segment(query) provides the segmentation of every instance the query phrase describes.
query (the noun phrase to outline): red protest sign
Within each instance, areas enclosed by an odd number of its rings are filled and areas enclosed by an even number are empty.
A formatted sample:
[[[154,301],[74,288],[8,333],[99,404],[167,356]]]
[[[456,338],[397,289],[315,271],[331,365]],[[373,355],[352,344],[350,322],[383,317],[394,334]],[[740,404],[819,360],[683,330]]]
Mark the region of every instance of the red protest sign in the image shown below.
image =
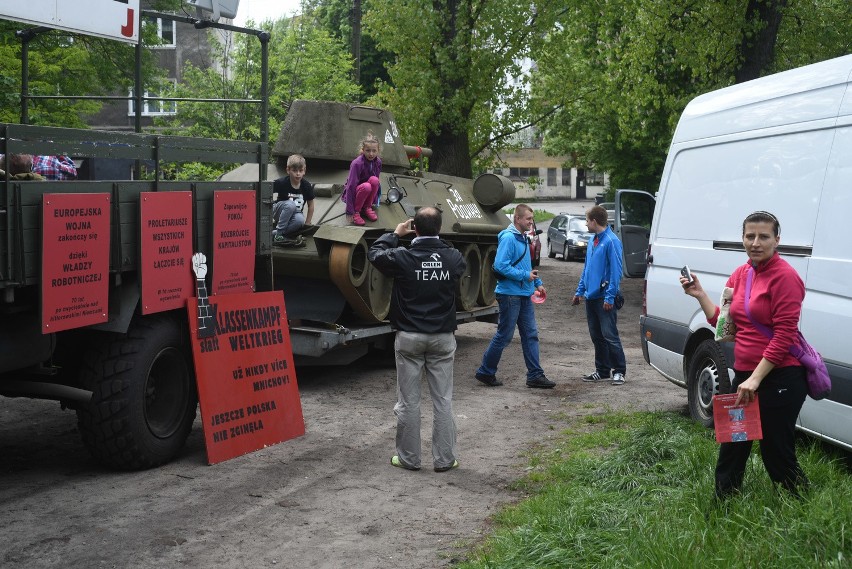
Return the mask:
[[[188,308],[198,389],[208,462],[214,464],[302,435],[305,431],[293,360],[283,295],[282,291],[221,295],[209,298],[209,307],[215,322],[215,337],[198,338],[197,307],[193,301],[188,302]]]
[[[143,315],[184,307],[187,299],[193,297],[193,277],[189,261],[192,255],[192,192],[141,192],[140,197],[140,266],[142,303],[141,308]]]
[[[108,290],[110,231],[110,195],[105,193],[84,194],[44,194],[42,226],[42,332],[46,334],[104,322],[108,321]]]
[[[256,227],[255,191],[217,191],[214,195],[214,217],[212,294],[217,295],[254,291],[254,276]]]

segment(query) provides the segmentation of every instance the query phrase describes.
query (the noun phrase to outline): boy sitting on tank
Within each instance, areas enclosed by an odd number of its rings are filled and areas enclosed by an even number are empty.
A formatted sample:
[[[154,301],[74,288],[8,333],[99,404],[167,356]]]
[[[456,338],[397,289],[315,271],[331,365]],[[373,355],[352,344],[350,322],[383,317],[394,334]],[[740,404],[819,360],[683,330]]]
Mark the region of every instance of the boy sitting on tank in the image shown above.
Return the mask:
[[[280,177],[273,182],[273,193],[276,200],[273,206],[273,244],[281,246],[304,246],[304,240],[298,233],[304,225],[310,225],[314,211],[314,201],[315,197],[313,185],[304,178],[306,170],[306,162],[303,156],[294,153],[287,159],[286,168],[287,176]]]

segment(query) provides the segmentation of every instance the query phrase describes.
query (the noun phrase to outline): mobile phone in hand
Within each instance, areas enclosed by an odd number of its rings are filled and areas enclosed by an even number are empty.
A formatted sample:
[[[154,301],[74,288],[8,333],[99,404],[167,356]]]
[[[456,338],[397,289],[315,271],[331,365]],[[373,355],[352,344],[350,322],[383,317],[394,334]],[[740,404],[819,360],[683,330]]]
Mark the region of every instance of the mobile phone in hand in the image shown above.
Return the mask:
[[[694,280],[690,270],[688,266],[684,265],[681,269],[681,275],[687,279],[688,285],[689,287],[690,285],[694,284]]]

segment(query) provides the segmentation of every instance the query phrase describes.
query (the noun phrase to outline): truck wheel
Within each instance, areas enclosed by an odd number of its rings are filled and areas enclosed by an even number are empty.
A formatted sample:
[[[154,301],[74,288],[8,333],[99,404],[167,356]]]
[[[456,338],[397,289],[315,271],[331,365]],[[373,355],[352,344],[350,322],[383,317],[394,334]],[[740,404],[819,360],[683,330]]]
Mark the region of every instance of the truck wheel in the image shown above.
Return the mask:
[[[556,257],[556,253],[553,248],[552,240],[548,240],[548,258],[552,259]]]
[[[84,442],[94,457],[107,466],[130,470],[150,468],[168,461],[182,449],[189,434],[196,415],[197,399],[187,334],[178,318],[160,315],[134,320],[126,335],[113,335],[88,349],[81,373],[82,384],[93,392],[92,402],[77,409],[79,427]]]
[[[691,417],[706,427],[713,427],[712,397],[716,394],[730,392],[731,384],[727,365],[721,348],[716,341],[709,339],[700,343],[692,358],[687,379],[688,401]]]

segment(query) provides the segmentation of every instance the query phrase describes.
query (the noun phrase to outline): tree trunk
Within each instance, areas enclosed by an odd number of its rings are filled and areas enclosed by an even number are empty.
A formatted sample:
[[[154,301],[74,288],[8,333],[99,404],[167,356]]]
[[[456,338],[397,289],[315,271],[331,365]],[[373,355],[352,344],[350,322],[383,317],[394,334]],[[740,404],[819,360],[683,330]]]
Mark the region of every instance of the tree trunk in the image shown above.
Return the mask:
[[[435,13],[440,15],[438,22],[439,45],[433,49],[430,57],[432,68],[436,70],[440,90],[438,98],[450,107],[446,108],[439,102],[432,121],[427,127],[426,141],[433,153],[429,161],[429,171],[449,175],[470,178],[472,173],[469,143],[469,118],[473,104],[468,95],[471,67],[472,31],[475,26],[469,0],[432,0]]]
[[[456,133],[443,129],[438,132],[427,134],[427,144],[433,153],[429,161],[429,171],[439,173],[467,178],[472,178],[471,161],[469,157],[469,141],[467,129],[459,129]]]
[[[760,77],[773,61],[776,41],[782,18],[782,12],[787,4],[787,0],[749,0],[746,13],[746,27],[755,30],[753,35],[744,34],[739,50],[741,63],[735,74],[736,83],[740,83]]]

